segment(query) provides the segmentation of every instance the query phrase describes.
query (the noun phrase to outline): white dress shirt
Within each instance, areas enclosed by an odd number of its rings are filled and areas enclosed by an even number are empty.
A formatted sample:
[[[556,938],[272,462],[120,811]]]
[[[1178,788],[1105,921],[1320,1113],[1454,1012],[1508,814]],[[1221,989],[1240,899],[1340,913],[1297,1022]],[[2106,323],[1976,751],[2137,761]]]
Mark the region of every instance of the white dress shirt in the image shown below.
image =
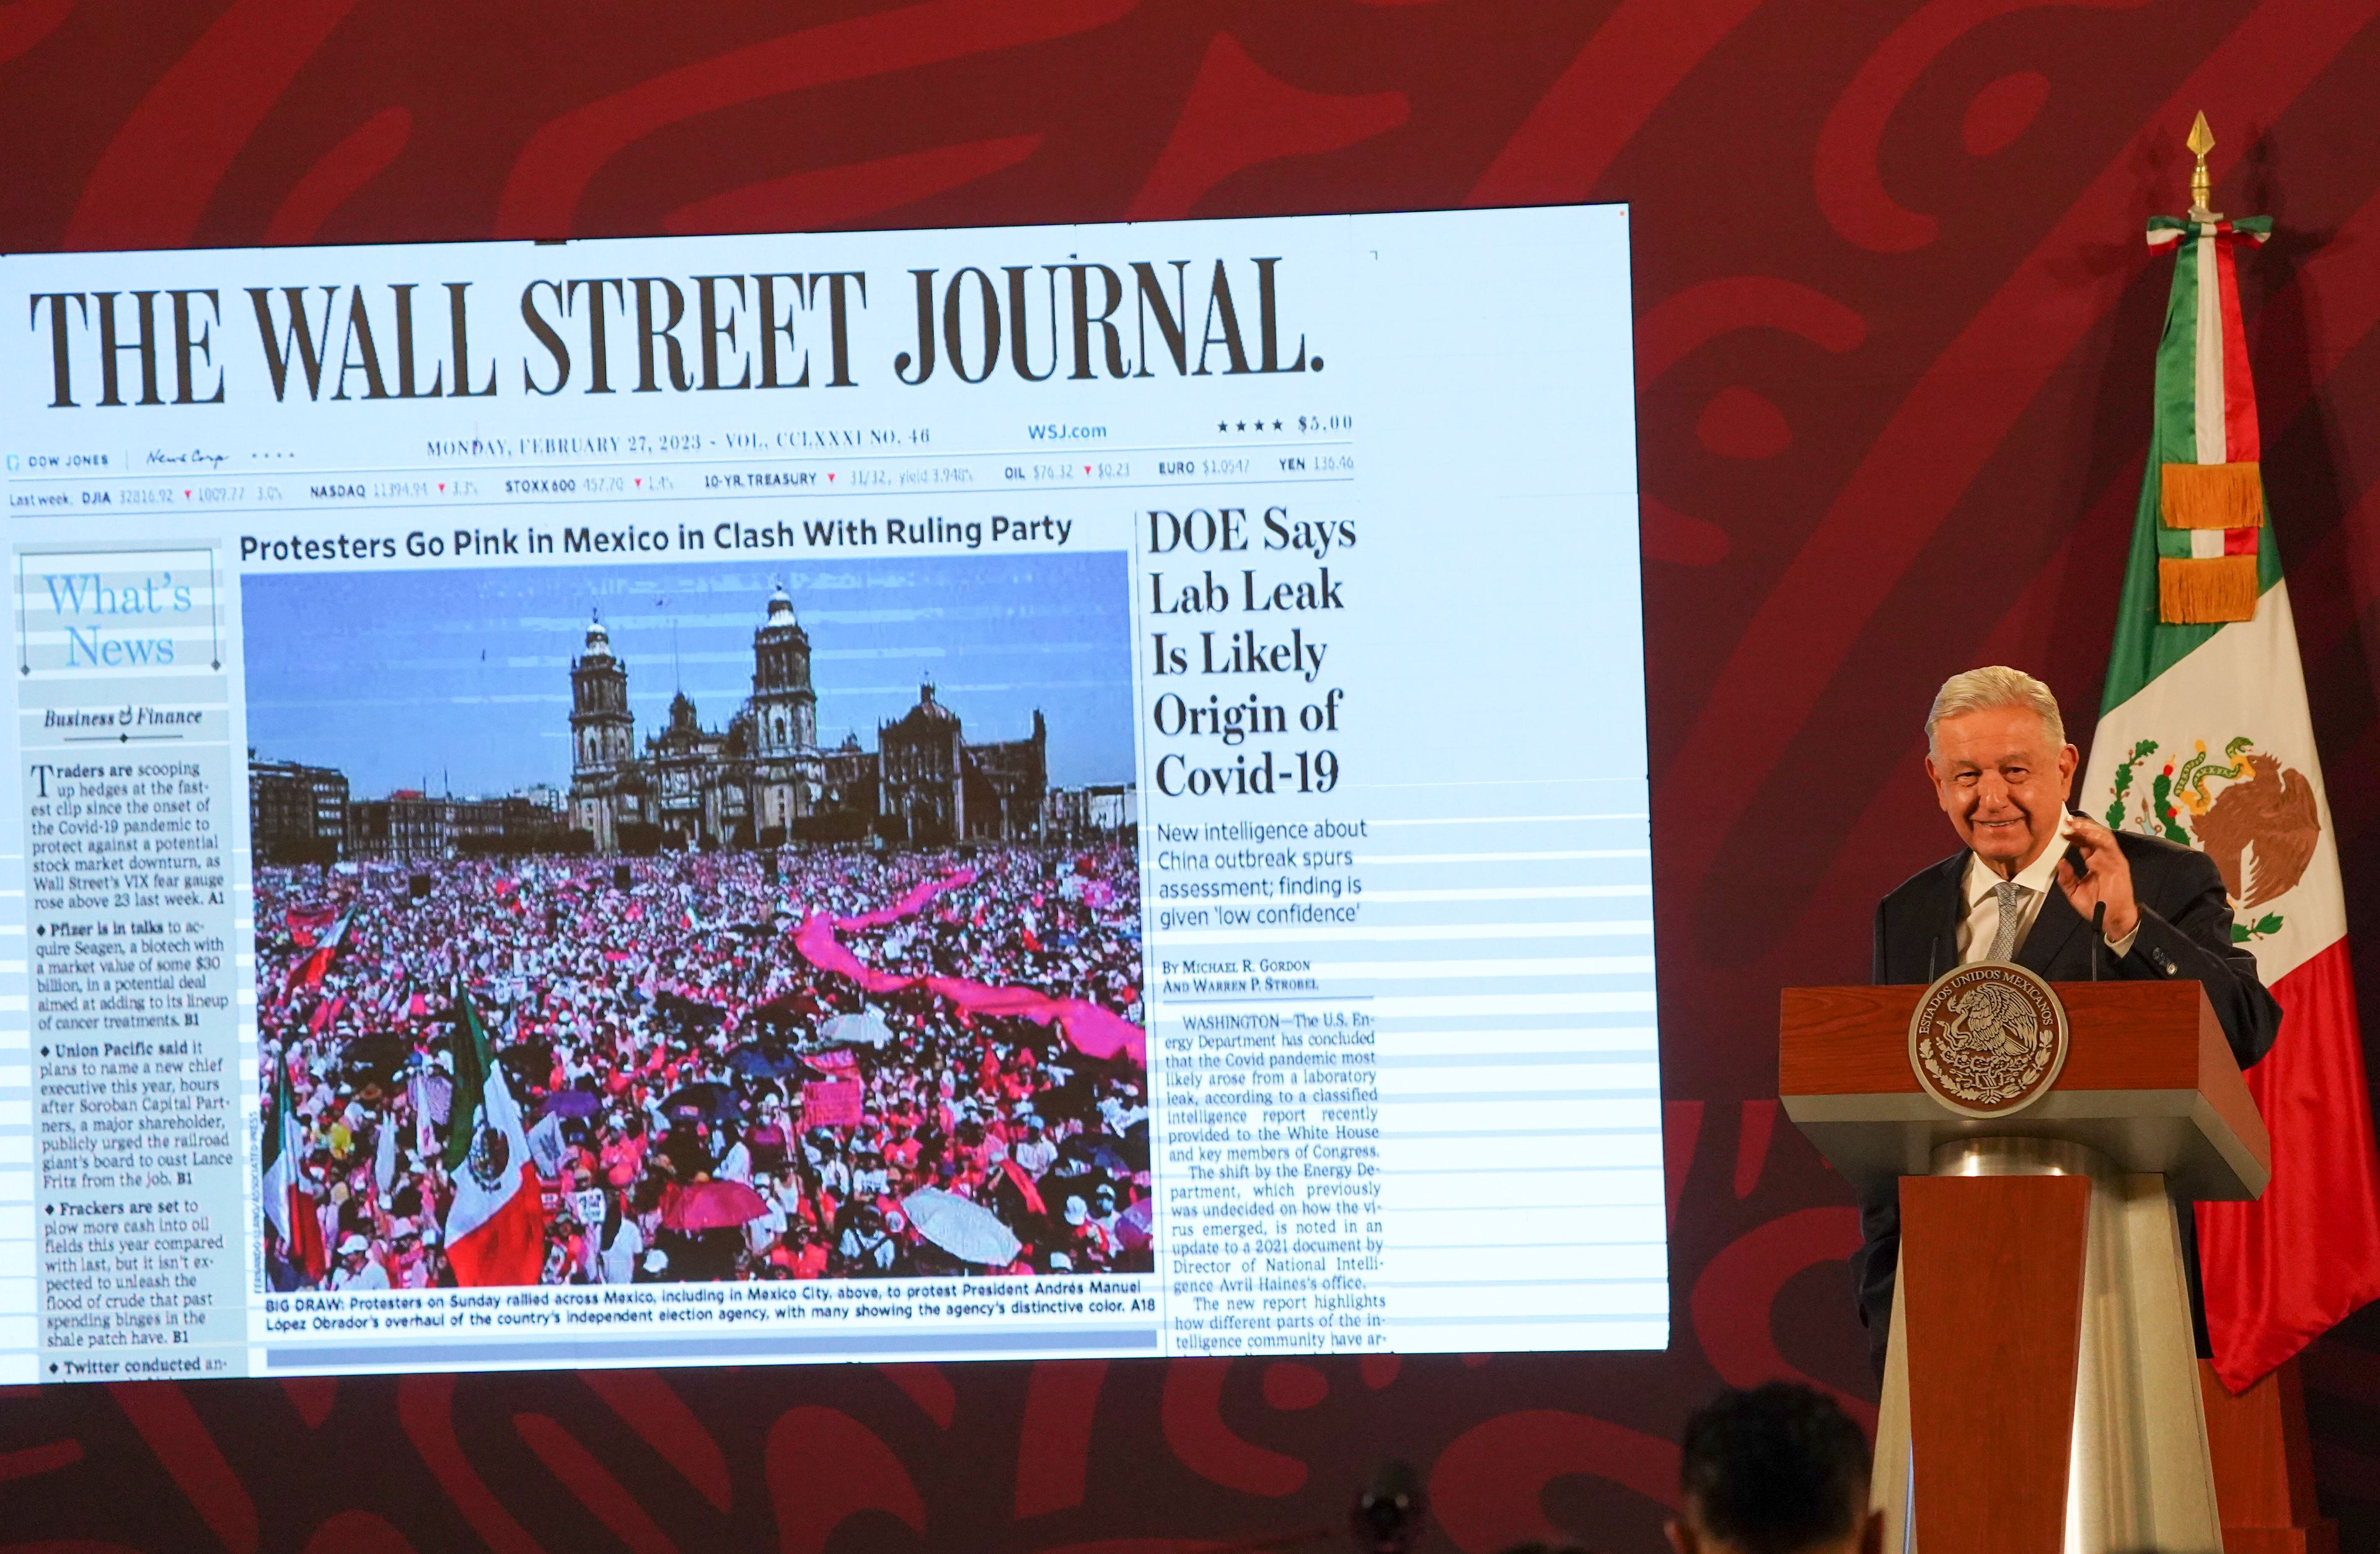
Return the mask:
[[[1961,965],[1987,959],[2000,928],[2000,910],[1995,888],[2003,877],[1979,856],[1971,854],[1963,882],[1965,908],[1959,929],[1958,948]],[[2022,892],[2018,904],[2019,919],[2015,945],[2022,947],[2050,892],[2058,890],[2057,867],[2067,849],[2053,845],[2013,878]],[[2119,959],[2130,951],[2139,932],[2138,921],[2123,939],[2105,941],[2112,956]]]

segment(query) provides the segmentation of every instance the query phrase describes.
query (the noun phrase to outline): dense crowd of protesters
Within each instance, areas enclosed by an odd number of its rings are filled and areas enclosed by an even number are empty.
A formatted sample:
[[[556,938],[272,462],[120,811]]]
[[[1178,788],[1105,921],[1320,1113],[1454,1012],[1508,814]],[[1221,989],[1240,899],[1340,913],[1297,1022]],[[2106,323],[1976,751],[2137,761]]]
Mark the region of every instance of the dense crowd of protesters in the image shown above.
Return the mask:
[[[272,1125],[278,1086],[288,1085],[302,1187],[322,1236],[264,1234],[275,1288],[424,1288],[454,1282],[440,1234],[455,1189],[444,1166],[461,997],[480,1020],[524,1122],[547,1223],[544,1283],[1143,1270],[1150,1268],[1147,1076],[1136,1052],[1093,1056],[1067,1038],[1064,1020],[986,1014],[924,985],[869,992],[803,954],[795,929],[822,917],[869,972],[1032,990],[1140,1022],[1138,886],[1132,848],[1110,844],[883,854],[862,848],[752,853],[260,867],[256,872],[261,1115]]]

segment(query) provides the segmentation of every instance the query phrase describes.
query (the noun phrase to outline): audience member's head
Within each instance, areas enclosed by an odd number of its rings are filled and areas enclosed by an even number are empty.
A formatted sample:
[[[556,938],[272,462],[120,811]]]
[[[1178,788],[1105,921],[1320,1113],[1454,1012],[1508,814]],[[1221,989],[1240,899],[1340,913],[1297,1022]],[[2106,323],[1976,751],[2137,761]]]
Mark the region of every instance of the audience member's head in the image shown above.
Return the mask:
[[[1723,1393],[1694,1414],[1686,1428],[1681,1455],[1681,1515],[1668,1524],[1669,1537],[1678,1554],[1879,1554],[1882,1519],[1867,1508],[1868,1453],[1859,1427],[1828,1397],[1805,1386],[1779,1382]]]

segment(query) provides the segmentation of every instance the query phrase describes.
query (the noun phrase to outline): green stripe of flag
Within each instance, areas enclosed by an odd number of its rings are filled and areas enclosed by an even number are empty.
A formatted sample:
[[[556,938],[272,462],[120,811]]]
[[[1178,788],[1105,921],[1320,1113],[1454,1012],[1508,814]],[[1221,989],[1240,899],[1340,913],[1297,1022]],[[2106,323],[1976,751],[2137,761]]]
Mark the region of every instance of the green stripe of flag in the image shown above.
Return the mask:
[[[449,1041],[454,1062],[449,1116],[450,1132],[443,1154],[443,1165],[450,1173],[459,1168],[470,1153],[482,1107],[486,1078],[493,1059],[492,1046],[466,991],[458,979],[455,992],[455,1024]]]
[[[273,1093],[273,1112],[270,1124],[263,1131],[261,1174],[269,1179],[282,1154],[284,1136],[294,1112],[289,1093],[289,1080],[285,1062],[275,1057],[276,1080]]]
[[[2102,716],[2125,702],[2223,628],[2220,625],[2169,625],[2158,619],[2158,555],[2186,557],[2191,553],[2189,531],[2166,529],[2161,517],[2161,466],[2167,462],[2197,463],[2196,431],[2198,286],[2218,285],[2216,275],[2200,275],[2200,248],[2189,223],[2159,216],[2149,223],[2150,230],[2180,229],[2184,235],[2173,244],[2175,271],[2162,334],[2155,357],[2153,430],[2102,700]],[[2277,584],[2283,573],[2268,515],[2259,540],[2259,590]],[[2268,231],[2269,218],[2246,218],[2233,224],[2239,231]]]

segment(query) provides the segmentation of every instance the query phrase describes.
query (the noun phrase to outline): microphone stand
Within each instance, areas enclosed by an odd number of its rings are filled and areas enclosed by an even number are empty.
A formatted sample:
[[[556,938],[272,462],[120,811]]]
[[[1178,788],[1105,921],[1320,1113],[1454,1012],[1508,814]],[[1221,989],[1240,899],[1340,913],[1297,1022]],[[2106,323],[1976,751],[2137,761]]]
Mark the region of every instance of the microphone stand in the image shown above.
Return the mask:
[[[2095,904],[2092,920],[2091,967],[2091,980],[2095,983],[2100,980],[2100,966],[2101,952],[2104,941],[2104,925],[2107,909],[2107,904],[2103,900]]]

